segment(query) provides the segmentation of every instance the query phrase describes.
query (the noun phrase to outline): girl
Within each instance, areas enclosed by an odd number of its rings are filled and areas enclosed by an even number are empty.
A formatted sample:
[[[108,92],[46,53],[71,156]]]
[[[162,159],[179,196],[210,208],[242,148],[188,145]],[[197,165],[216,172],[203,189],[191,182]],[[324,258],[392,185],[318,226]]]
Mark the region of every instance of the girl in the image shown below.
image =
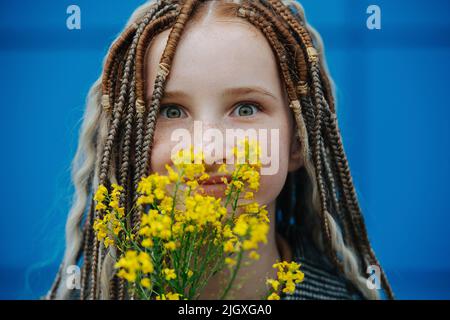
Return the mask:
[[[389,298],[393,298],[393,293],[370,245],[357,199],[337,123],[332,84],[326,68],[320,37],[306,22],[301,6],[294,1],[266,0],[259,1],[160,0],[147,2],[135,11],[123,32],[112,45],[105,59],[103,73],[90,90],[77,153],[74,160],[73,177],[76,191],[66,227],[66,251],[55,281],[47,296],[51,299],[128,299],[124,282],[116,276],[113,268],[115,252],[113,247],[106,248],[95,239],[92,225],[96,215],[91,194],[101,184],[117,183],[125,187],[121,201],[126,210],[130,209],[136,197],[136,187],[140,178],[152,172],[163,172],[173,146],[169,140],[172,132],[180,127],[192,131],[195,120],[223,132],[227,129],[276,129],[279,133],[277,148],[279,163],[277,173],[262,177],[260,190],[255,198],[259,204],[267,204],[271,225],[268,242],[261,250],[261,257],[256,266],[241,269],[237,278],[245,281],[245,286],[235,289],[230,296],[240,299],[258,299],[265,288],[264,279],[272,274],[271,266],[277,259],[300,262],[306,279],[298,284],[294,295],[284,295],[284,299],[380,299],[379,292],[367,285],[366,268],[371,265],[379,267],[382,287]],[[65,286],[67,266],[82,263],[81,290],[70,290]],[[208,284],[200,298],[216,298],[220,281],[220,274]],[[140,216],[134,215],[132,223],[138,223]]]

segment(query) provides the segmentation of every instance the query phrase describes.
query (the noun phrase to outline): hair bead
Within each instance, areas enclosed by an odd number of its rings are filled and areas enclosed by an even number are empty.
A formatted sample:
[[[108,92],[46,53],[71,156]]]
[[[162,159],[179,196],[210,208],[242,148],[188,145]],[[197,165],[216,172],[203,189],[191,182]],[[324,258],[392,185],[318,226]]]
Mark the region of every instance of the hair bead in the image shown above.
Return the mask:
[[[297,91],[299,95],[304,96],[308,95],[309,93],[309,87],[307,83],[305,82],[300,82],[300,83],[297,87]]]
[[[109,113],[111,112],[110,99],[109,95],[107,94],[103,94],[102,97],[101,103],[102,107],[105,112]]]
[[[318,53],[316,49],[314,47],[310,46],[311,47],[307,47],[307,51],[308,57],[310,62],[317,62],[318,60]]]
[[[145,105],[144,101],[140,100],[142,99],[137,99],[135,104],[136,110],[139,113],[144,113],[145,111]]]
[[[170,67],[167,63],[161,62],[160,64],[159,62],[158,70],[157,74],[165,78],[167,77],[169,73],[169,69]]]

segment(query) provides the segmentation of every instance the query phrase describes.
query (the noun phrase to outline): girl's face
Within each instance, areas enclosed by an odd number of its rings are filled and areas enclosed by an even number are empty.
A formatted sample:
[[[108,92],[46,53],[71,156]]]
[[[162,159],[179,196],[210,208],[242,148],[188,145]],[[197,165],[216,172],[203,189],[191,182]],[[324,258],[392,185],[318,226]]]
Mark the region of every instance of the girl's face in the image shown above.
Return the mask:
[[[154,172],[165,173],[165,164],[171,164],[171,150],[179,143],[171,140],[172,132],[177,129],[186,129],[194,136],[194,121],[200,121],[204,131],[212,127],[221,130],[225,141],[225,129],[269,129],[279,129],[279,141],[268,141],[276,146],[275,150],[278,154],[279,162],[278,169],[274,175],[261,175],[260,188],[254,197],[258,203],[270,205],[275,201],[285,182],[288,171],[298,169],[301,165],[300,147],[294,137],[294,125],[285,90],[280,78],[275,56],[265,37],[254,27],[240,20],[226,21],[215,19],[199,23],[193,22],[187,26],[178,44],[161,104],[161,109],[158,117],[151,160],[151,165]],[[147,52],[146,67],[147,104],[150,103],[158,65],[169,34],[169,29],[154,38]],[[208,166],[207,170],[215,171],[216,166]],[[223,150],[229,149],[230,145],[224,145]],[[198,144],[199,140],[192,143]]]

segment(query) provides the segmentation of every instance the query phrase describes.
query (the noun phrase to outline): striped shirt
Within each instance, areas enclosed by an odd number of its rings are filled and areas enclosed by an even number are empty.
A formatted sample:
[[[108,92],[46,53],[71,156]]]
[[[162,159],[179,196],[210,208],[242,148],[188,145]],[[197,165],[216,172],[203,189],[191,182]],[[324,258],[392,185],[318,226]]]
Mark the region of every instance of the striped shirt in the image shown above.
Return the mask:
[[[286,236],[293,250],[293,260],[301,265],[300,269],[304,274],[304,280],[296,285],[295,292],[291,295],[283,293],[280,297],[283,300],[340,300],[344,299],[359,300],[364,298],[361,294],[329,261],[324,254],[319,251],[310,239],[306,236],[307,232],[298,226],[290,225]]]

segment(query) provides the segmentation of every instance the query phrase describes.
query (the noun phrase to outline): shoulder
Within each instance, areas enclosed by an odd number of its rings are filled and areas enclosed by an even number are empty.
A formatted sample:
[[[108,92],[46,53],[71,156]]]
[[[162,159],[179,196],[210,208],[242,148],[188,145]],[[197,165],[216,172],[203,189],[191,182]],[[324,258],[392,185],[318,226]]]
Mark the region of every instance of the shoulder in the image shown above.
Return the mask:
[[[300,283],[296,284],[295,292],[290,295],[284,294],[281,299],[288,300],[359,300],[364,298],[346,279],[335,272],[331,272],[322,266],[301,258],[294,259],[302,266],[300,268],[304,274],[304,280]]]
[[[292,247],[293,256],[293,260],[300,264],[300,268],[304,274],[304,280],[300,283],[296,284],[295,292],[291,295],[284,294],[281,298],[287,300],[305,300],[314,299],[323,300],[325,299],[338,300],[342,299],[351,300],[365,299],[356,288],[337,269],[327,258],[322,252],[318,250],[306,232],[300,228],[295,226],[290,226],[286,236],[287,236]]]

